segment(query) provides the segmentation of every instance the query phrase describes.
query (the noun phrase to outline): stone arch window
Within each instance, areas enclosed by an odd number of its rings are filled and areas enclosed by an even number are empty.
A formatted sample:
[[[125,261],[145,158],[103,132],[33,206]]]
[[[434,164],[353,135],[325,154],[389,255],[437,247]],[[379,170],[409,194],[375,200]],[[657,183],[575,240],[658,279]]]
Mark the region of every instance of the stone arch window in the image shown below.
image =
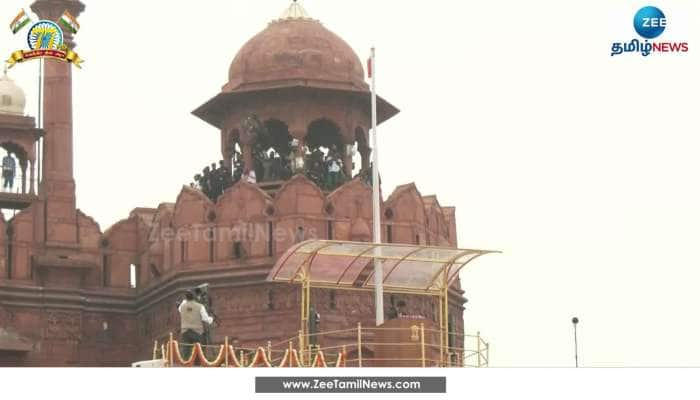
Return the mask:
[[[339,152],[341,152],[343,148],[343,142],[339,125],[330,119],[322,118],[314,121],[309,124],[306,137],[306,144],[311,152],[317,149],[326,150],[333,150]]]
[[[0,191],[22,194],[34,193],[34,188],[35,166],[24,146],[20,144],[10,141],[0,143],[0,147],[5,151],[0,151],[0,160],[8,156],[13,160],[8,162],[8,165],[14,165],[14,175],[7,174],[3,171],[0,183]]]
[[[339,125],[328,119],[322,118],[313,121],[309,124],[305,141],[307,148],[305,160],[306,175],[320,187],[327,190],[332,190],[339,186],[347,179],[346,172],[346,150]]]
[[[293,137],[289,131],[288,125],[282,121],[277,119],[268,119],[263,124],[263,128],[257,136],[257,140],[254,146],[254,155],[255,171],[259,182],[281,180],[286,180],[290,178],[292,174],[292,169],[290,164]]]
[[[287,124],[277,119],[269,119],[264,123],[268,133],[269,133],[269,148],[273,149],[280,155],[288,158],[292,150],[291,143],[293,139]]]

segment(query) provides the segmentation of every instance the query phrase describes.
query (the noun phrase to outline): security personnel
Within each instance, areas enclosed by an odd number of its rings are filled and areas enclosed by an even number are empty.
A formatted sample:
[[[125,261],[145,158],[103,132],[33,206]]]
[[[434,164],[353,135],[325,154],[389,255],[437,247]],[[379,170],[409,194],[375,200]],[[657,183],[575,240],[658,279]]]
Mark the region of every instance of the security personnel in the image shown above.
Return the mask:
[[[9,150],[6,155],[2,160],[2,176],[4,179],[3,190],[8,188],[12,191],[16,170],[16,166],[15,161],[12,157]]]
[[[204,332],[204,323],[213,324],[213,318],[209,316],[204,306],[195,300],[194,292],[187,291],[185,295],[185,300],[177,307],[181,317],[181,342],[186,345],[181,353],[185,359],[189,359],[194,344],[203,342],[202,336]]]

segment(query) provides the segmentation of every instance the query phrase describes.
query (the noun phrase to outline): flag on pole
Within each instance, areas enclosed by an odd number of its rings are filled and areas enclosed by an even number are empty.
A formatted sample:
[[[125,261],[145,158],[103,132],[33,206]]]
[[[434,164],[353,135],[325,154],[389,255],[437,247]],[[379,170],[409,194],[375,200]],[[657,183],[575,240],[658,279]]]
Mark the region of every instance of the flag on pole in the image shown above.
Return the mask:
[[[15,34],[19,31],[30,22],[32,21],[22,8],[20,12],[11,23],[10,26],[11,31],[12,30],[13,34]]]
[[[80,28],[80,26],[76,19],[66,10],[61,16],[59,21],[63,26],[65,28],[74,34],[77,33]]]
[[[367,66],[368,78],[372,78],[372,72],[373,74],[372,67],[372,58],[370,57],[367,61]]]

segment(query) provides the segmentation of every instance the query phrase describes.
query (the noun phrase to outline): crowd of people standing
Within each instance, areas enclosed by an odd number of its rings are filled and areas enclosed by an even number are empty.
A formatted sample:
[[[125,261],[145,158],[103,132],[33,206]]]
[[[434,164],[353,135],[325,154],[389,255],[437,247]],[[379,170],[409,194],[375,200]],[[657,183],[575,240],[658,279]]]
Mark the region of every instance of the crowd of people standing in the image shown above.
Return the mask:
[[[194,175],[194,181],[190,185],[191,187],[199,189],[208,197],[213,200],[217,198],[229,187],[234,183],[234,176],[232,176],[231,172],[225,164],[223,160],[220,160],[218,165],[214,163],[204,168],[201,174]]]
[[[254,168],[246,168],[240,153],[236,151],[232,158],[232,168],[228,169],[224,160],[220,160],[218,164],[214,163],[204,168],[200,174],[195,175],[194,180],[190,185],[200,190],[211,199],[215,200],[229,187],[241,180],[254,184],[262,182],[283,181],[288,180],[294,174],[302,173],[324,190],[333,190],[345,183],[350,179],[345,171],[344,161],[336,147],[334,146],[329,149],[317,148],[310,152],[306,147],[302,149],[304,155],[300,164],[297,160],[298,156],[296,151],[292,151],[287,155],[283,155],[274,149],[269,149],[265,151],[256,151],[253,156]],[[354,177],[360,177],[364,183],[371,185],[372,181],[371,168],[362,170]]]

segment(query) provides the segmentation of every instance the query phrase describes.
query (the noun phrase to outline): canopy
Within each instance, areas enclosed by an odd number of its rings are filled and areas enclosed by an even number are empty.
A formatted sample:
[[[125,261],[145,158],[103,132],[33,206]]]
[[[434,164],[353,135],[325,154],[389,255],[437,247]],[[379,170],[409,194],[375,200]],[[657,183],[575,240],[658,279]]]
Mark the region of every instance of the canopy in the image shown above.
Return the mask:
[[[312,240],[297,244],[280,257],[268,276],[267,281],[295,283],[309,282],[311,286],[374,290],[374,263],[380,260],[383,264],[383,287],[385,292],[406,292],[438,295],[452,284],[463,267],[481,255],[498,252],[494,251],[423,246],[417,245]]]

